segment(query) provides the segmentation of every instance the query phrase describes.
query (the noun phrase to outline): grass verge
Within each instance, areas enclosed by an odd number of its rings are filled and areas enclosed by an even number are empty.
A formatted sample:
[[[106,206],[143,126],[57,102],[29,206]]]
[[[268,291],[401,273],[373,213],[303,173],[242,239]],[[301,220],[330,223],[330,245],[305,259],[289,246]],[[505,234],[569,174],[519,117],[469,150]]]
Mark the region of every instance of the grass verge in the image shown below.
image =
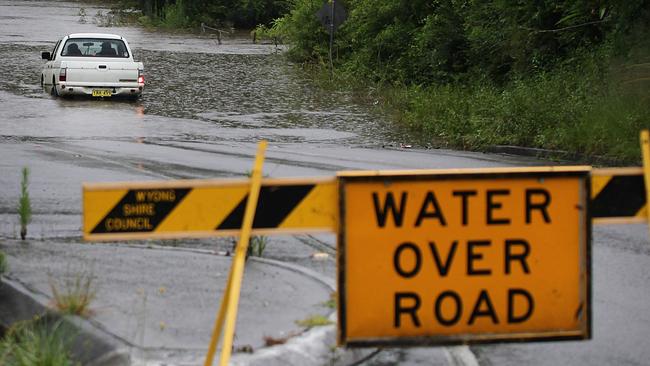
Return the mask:
[[[494,145],[508,145],[564,151],[563,156],[574,156],[578,161],[595,164],[640,164],[639,131],[650,126],[650,60],[625,61],[605,66],[594,61],[595,55],[587,56],[575,66],[559,67],[552,71],[519,78],[501,85],[481,77],[446,84],[426,86],[372,83],[357,77],[343,69],[336,72],[333,80],[323,66],[307,65],[306,72],[323,88],[332,90],[345,89],[351,91],[358,103],[378,107],[394,121],[399,128],[407,128],[413,138],[413,143],[428,147],[483,151]]]
[[[650,99],[645,95],[621,88],[584,79],[578,72],[564,71],[513,82],[501,88],[486,83],[476,82],[469,85],[432,86],[427,88],[411,87],[392,88],[386,95],[386,103],[398,120],[429,139],[433,145],[473,150],[482,150],[491,145],[510,145],[566,151],[588,162],[607,161],[618,163],[636,163],[640,162],[639,131],[650,126]]]
[[[74,339],[73,332],[69,329],[60,321],[55,322],[51,324],[45,321],[37,320],[35,321],[21,322],[11,327],[0,341],[0,365],[11,366],[30,366],[34,365],[61,366],[68,366],[77,365],[72,361],[71,354],[71,341]]]

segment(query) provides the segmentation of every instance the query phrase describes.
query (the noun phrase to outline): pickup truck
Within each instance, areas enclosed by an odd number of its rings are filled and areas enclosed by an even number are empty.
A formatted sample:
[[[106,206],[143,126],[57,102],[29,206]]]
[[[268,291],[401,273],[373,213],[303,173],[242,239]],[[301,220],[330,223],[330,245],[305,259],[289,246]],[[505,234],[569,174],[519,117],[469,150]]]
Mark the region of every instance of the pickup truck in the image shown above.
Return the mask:
[[[78,95],[104,98],[109,97],[124,97],[136,100],[142,94],[144,87],[144,66],[142,62],[134,62],[131,50],[126,40],[119,35],[94,33],[71,34],[64,37],[57,42],[52,52],[42,52],[41,58],[47,60],[42,72],[40,84],[54,96],[71,96]]]

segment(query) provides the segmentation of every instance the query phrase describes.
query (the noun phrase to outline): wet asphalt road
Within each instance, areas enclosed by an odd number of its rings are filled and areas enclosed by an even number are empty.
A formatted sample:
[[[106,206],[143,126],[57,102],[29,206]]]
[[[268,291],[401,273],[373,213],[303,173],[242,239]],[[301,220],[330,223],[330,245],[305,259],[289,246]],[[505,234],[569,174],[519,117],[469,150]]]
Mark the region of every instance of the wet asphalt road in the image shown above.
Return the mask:
[[[301,176],[330,176],[340,169],[395,169],[480,167],[545,164],[538,161],[501,156],[417,149],[427,144],[394,124],[374,107],[372,101],[363,103],[347,93],[321,90],[269,45],[252,45],[244,38],[228,39],[220,46],[211,38],[199,35],[172,35],[129,27],[99,28],[92,20],[98,9],[75,2],[3,0],[0,4],[0,71],[0,182],[4,188],[0,193],[0,239],[19,236],[15,208],[19,191],[20,167],[29,166],[32,172],[31,192],[35,216],[29,232],[33,238],[64,243],[80,241],[81,182],[87,182],[229,177],[244,177],[251,168],[256,141],[263,138],[270,142],[264,174],[274,177]],[[595,227],[594,234],[593,264],[594,274],[594,339],[586,342],[555,342],[471,347],[481,365],[614,365],[646,365],[650,359],[650,347],[646,346],[650,331],[648,308],[650,301],[650,243],[645,225]],[[137,102],[54,99],[40,89],[40,51],[50,50],[57,39],[67,33],[86,31],[120,33],[130,41],[137,59],[145,63],[147,84],[143,98]],[[295,237],[273,237],[264,255],[310,268],[334,279],[335,239],[333,235],[303,235]],[[446,364],[446,359],[435,348],[404,351],[392,350],[381,352],[365,365],[411,365]],[[176,241],[172,245],[227,250],[233,245],[228,239]],[[82,5],[88,15],[86,23],[80,23],[78,13]],[[329,253],[329,259],[313,260],[313,253]],[[414,144],[416,149],[399,149],[400,144]]]

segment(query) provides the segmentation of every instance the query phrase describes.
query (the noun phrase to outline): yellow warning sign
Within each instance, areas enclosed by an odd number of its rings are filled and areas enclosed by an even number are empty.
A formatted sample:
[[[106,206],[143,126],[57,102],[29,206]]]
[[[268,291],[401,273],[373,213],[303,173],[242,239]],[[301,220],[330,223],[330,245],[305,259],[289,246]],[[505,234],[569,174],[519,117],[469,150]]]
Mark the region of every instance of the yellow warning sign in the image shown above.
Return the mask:
[[[87,184],[83,185],[83,231],[85,240],[123,240],[152,238],[203,237],[223,235],[236,235],[241,229],[250,184],[248,180],[188,180],[138,183],[109,183]],[[263,180],[253,225],[253,233],[258,234],[322,231],[336,231],[338,221],[337,184],[335,179],[269,179]]]
[[[551,338],[583,339],[590,337],[590,221],[588,210],[590,194],[589,167],[550,167],[541,168],[401,172],[353,172],[340,174],[339,291],[339,342],[351,346],[456,343]]]

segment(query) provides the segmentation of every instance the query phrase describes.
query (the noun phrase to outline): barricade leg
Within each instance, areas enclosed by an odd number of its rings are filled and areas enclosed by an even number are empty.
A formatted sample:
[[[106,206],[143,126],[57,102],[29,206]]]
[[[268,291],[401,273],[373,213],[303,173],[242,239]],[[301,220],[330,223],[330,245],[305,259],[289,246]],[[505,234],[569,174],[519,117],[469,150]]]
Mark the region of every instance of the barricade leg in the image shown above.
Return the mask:
[[[242,279],[245,260],[250,238],[261,185],[262,169],[267,142],[263,140],[259,144],[258,150],[253,170],[251,176],[251,186],[247,201],[240,237],[234,253],[233,260],[227,286],[222,301],[218,317],[216,321],[204,366],[212,366],[214,355],[222,329],[224,330],[224,335],[222,348],[219,365],[224,366],[228,364],[231,355]]]
[[[650,232],[650,130],[643,130],[640,137],[641,143],[642,158],[643,162],[644,177],[646,196],[646,216],[648,224],[649,234]]]
[[[208,350],[204,364],[204,366],[209,366],[213,364],[214,357],[218,343],[222,333],[224,321],[226,315],[227,307],[229,301],[231,290],[231,286],[233,274],[233,270],[234,266],[231,266],[231,270],[229,271],[229,275],[221,302],[219,311],[213,330]]]

